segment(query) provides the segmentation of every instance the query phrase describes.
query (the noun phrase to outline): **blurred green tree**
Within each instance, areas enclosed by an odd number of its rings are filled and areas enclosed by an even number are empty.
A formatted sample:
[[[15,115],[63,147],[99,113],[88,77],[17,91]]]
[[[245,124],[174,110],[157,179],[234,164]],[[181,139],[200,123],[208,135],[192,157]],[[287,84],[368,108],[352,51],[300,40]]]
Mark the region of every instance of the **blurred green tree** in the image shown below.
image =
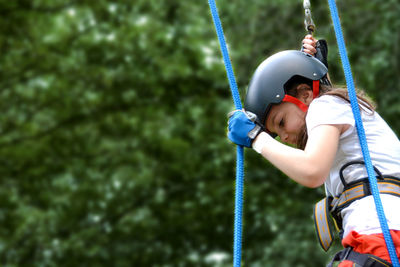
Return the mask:
[[[0,65],[0,173],[0,264],[7,267],[16,266],[230,266],[232,259],[235,147],[226,140],[226,115],[233,107],[216,37],[206,1],[159,1],[19,0],[15,1],[0,1],[1,50]],[[317,247],[311,216],[312,206],[323,194],[323,190],[306,189],[292,182],[249,149],[246,153],[246,183],[244,208],[243,261],[246,266],[323,266],[330,257]],[[351,60],[357,83],[375,98],[379,106],[378,110],[398,132],[400,127],[397,117],[400,108],[399,71],[399,6],[395,0],[377,1],[346,0],[338,3]],[[218,4],[242,98],[252,72],[263,58],[279,50],[300,48],[300,42],[304,35],[302,2],[284,0],[252,1],[219,1]],[[312,3],[314,20],[317,24],[317,37],[327,39],[330,45],[330,71],[336,82],[344,83],[326,2]]]

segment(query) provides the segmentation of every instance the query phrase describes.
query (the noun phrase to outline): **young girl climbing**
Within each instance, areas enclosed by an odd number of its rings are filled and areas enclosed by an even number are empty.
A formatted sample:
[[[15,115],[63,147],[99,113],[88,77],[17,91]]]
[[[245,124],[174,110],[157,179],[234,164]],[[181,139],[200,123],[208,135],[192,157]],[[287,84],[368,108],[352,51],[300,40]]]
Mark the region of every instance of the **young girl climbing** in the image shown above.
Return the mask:
[[[232,112],[229,119],[228,134],[229,139],[236,144],[252,148],[293,180],[302,185],[313,188],[325,185],[327,208],[341,229],[342,243],[345,249],[337,254],[333,260],[341,262],[339,267],[358,266],[390,266],[390,260],[375,209],[374,201],[369,190],[368,181],[348,94],[345,90],[332,86],[327,76],[327,66],[313,56],[316,52],[318,41],[309,35],[303,41],[303,51],[285,51],[272,55],[259,65],[252,78],[248,90],[245,103],[245,109]],[[398,255],[400,255],[400,159],[400,142],[392,130],[374,109],[373,103],[366,97],[359,93],[358,102],[374,169],[377,174],[382,202],[387,220]],[[323,228],[323,222],[318,220],[322,216],[316,215],[316,225]],[[320,240],[326,251],[330,245]],[[276,140],[277,134],[283,143]]]

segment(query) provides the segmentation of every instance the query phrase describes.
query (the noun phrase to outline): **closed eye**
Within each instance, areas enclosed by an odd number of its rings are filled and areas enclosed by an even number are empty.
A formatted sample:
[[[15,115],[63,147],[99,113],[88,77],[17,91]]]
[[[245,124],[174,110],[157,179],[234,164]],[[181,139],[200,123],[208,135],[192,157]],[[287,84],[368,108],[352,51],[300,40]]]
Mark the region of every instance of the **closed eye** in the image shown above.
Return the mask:
[[[282,118],[279,123],[279,127],[283,128],[282,127],[284,126],[284,122],[283,118]]]

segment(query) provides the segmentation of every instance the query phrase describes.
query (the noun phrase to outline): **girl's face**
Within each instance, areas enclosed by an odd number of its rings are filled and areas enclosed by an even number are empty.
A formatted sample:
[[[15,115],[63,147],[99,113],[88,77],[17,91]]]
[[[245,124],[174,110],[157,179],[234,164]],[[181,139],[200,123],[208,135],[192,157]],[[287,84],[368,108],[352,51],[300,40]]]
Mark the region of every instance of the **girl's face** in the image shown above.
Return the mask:
[[[291,144],[296,146],[298,136],[299,136],[305,124],[305,113],[298,107],[294,104],[290,102],[284,102],[272,106],[268,115],[265,125],[266,128],[269,132],[277,134],[283,142]]]

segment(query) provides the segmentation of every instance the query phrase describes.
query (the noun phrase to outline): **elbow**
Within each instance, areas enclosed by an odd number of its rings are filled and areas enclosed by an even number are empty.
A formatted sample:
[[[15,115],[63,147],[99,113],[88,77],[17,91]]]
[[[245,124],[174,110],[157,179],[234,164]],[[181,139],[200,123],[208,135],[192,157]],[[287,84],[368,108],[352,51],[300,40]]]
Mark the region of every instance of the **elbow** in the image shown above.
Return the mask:
[[[309,182],[306,186],[310,188],[317,188],[321,186],[322,184],[323,186],[323,182],[316,181],[313,181]]]
[[[325,180],[326,180],[327,174],[317,169],[313,169],[315,170],[309,170],[306,175],[305,174],[304,181],[305,181],[304,186],[311,188],[315,188],[319,187],[324,184]]]

